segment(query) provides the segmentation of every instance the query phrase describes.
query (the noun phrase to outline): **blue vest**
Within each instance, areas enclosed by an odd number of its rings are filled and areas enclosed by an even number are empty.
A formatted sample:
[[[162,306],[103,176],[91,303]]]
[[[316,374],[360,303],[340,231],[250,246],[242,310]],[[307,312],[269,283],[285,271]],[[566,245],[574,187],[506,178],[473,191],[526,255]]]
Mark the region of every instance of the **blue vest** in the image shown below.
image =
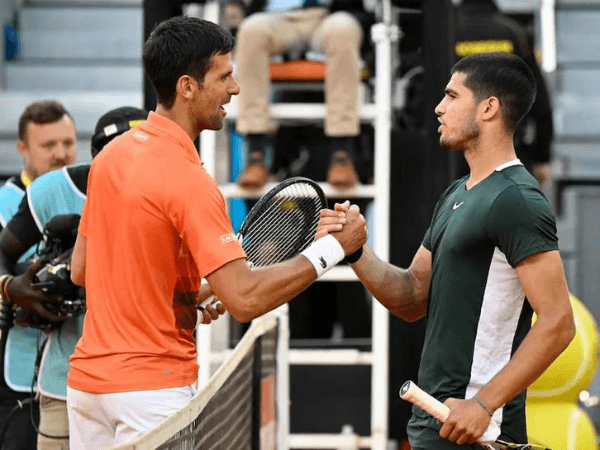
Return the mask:
[[[19,392],[27,392],[31,390],[34,377],[35,360],[37,352],[36,347],[38,343],[38,330],[31,328],[27,328],[15,325],[9,331],[6,347],[4,365],[5,381],[10,388]],[[16,212],[25,192],[9,179],[0,189],[0,223],[4,228]],[[19,261],[23,261],[29,257],[35,249],[35,245],[21,257]]]
[[[25,192],[10,179],[0,188],[0,225],[4,228],[18,209],[19,204],[24,196]]]
[[[61,214],[81,214],[86,195],[78,189],[68,174],[67,167],[53,171],[39,177],[26,189],[31,213],[41,233],[52,217]],[[49,333],[42,357],[38,380],[38,390],[43,394],[49,397],[66,400],[66,382],[69,365],[68,361],[82,332],[83,318],[84,314],[68,319],[58,328]],[[26,376],[21,376],[11,381],[11,386],[20,384],[26,381]],[[28,390],[32,384],[30,378]],[[24,371],[21,375],[25,375]]]
[[[57,329],[48,334],[48,341],[44,349],[39,372],[38,388],[41,393],[49,397],[66,400],[66,383],[69,366],[69,360],[82,333],[84,314],[79,315],[68,319]],[[36,179],[28,189],[29,203],[32,214],[41,231],[55,215],[66,214],[81,214],[86,197],[86,195],[77,188],[71,179],[66,168],[50,172]]]

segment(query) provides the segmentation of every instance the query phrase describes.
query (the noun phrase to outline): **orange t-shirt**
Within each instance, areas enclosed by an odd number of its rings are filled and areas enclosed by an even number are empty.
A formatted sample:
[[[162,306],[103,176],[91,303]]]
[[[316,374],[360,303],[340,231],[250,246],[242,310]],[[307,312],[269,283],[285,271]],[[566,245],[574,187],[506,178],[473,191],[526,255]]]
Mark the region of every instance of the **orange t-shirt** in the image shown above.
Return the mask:
[[[193,142],[181,127],[165,117],[150,112],[148,120],[113,140],[93,161],[88,180],[87,199],[83,210],[79,233],[86,237],[86,267],[85,271],[87,306],[82,335],[70,360],[68,386],[85,392],[104,393],[159,389],[189,385],[197,380],[198,368],[194,332],[197,311],[190,301],[181,301],[175,290],[196,290],[201,279],[230,261],[247,256],[234,236],[223,198],[214,179],[204,170]]]

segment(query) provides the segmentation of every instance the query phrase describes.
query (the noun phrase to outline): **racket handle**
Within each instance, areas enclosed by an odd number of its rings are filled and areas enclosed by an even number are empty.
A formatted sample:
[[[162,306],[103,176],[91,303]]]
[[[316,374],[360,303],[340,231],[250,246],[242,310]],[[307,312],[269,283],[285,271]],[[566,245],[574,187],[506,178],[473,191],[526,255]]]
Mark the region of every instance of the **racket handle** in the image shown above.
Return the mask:
[[[404,400],[411,402],[436,419],[444,423],[450,413],[450,408],[445,405],[421,389],[413,382],[409,380],[403,384],[400,390],[400,397]]]
[[[402,385],[399,394],[401,398],[414,404],[435,418],[443,422],[447,419],[450,413],[450,408],[421,389],[413,382],[409,380]],[[500,434],[500,426],[491,418],[489,426],[482,436],[477,441],[484,444],[492,443],[497,439]]]
[[[215,296],[216,295],[212,295],[208,297],[203,301],[200,304],[197,308],[203,310],[205,309],[207,305],[208,305],[214,300]],[[218,301],[215,303],[215,307],[220,303],[222,302]]]

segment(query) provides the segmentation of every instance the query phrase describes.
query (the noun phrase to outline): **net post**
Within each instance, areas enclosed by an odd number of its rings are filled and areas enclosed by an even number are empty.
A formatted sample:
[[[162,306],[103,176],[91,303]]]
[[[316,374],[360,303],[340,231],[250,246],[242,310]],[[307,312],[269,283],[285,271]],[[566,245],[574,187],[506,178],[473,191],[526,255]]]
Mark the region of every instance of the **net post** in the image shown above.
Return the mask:
[[[210,357],[212,349],[211,340],[212,336],[210,327],[209,325],[199,324],[196,330],[197,361],[199,366],[198,381],[198,388],[201,389],[208,383],[211,373],[211,359]]]
[[[261,413],[261,391],[262,369],[261,359],[262,353],[262,336],[259,336],[254,343],[254,354],[252,382],[252,436],[251,440],[252,446],[252,450],[260,450]]]
[[[290,420],[290,390],[289,357],[289,341],[290,337],[289,324],[289,305],[285,303],[274,311],[278,320],[278,337],[276,354],[277,374],[276,406],[277,410],[277,450],[288,450],[289,446]]]

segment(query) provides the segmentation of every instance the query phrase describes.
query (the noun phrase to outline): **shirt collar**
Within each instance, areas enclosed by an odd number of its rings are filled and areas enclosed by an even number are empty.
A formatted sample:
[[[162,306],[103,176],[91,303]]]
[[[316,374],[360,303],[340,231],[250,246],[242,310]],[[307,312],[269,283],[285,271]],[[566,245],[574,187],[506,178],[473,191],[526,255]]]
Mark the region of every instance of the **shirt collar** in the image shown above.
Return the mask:
[[[521,161],[517,158],[514,159],[503,164],[495,168],[495,171],[501,171],[509,167],[517,165],[523,165]]]
[[[199,155],[194,143],[190,137],[181,126],[168,118],[150,111],[147,119],[144,124],[170,136],[178,142],[185,149],[185,155],[193,160],[193,161],[201,163]]]

